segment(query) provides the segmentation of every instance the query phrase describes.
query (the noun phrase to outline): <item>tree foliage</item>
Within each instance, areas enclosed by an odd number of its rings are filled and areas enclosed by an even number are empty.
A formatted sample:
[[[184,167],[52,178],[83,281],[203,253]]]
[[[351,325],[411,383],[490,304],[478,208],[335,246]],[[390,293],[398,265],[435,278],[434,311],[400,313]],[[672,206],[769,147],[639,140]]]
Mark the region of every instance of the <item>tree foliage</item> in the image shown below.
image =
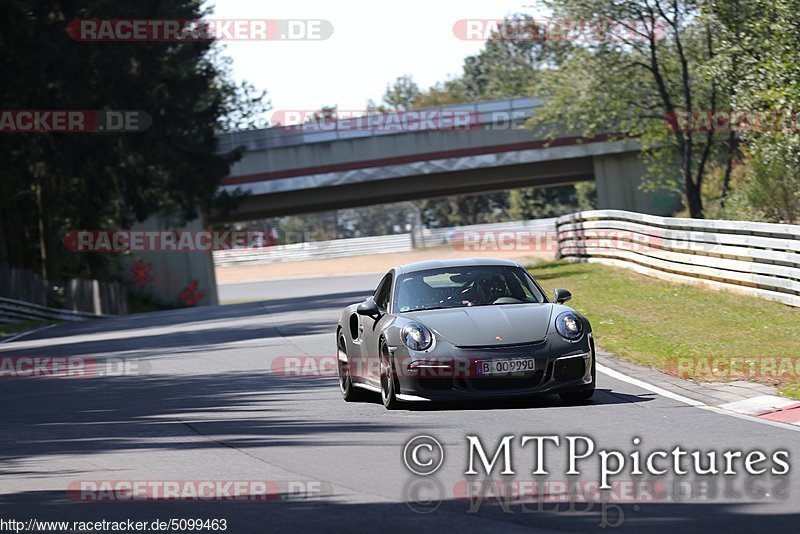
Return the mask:
[[[467,57],[464,62],[461,80],[466,98],[473,101],[531,96],[543,66],[551,64],[558,52],[559,48],[538,37],[539,33],[536,22],[532,17],[522,14],[516,14],[506,18],[490,36],[482,50],[476,55]]]
[[[539,90],[549,98],[547,106],[533,120],[537,123],[564,124],[587,135],[606,134],[639,139],[650,169],[653,186],[683,190],[691,217],[704,217],[702,186],[710,166],[724,159],[731,148],[720,133],[713,131],[695,131],[673,122],[677,114],[711,113],[728,107],[731,92],[730,81],[715,77],[712,67],[720,50],[719,38],[711,18],[703,16],[701,0],[553,0],[548,2],[557,18],[611,23],[601,38],[576,39],[559,50],[555,68],[547,71]]]
[[[217,197],[218,186],[239,153],[218,154],[216,131],[246,126],[253,116],[263,110],[264,100],[251,86],[235,84],[212,42],[79,42],[70,39],[65,30],[71,20],[87,18],[147,18],[198,19],[204,14],[199,0],[150,3],[121,3],[105,0],[80,2],[7,0],[2,3],[0,26],[0,99],[5,109],[141,110],[153,117],[150,129],[139,133],[18,133],[0,135],[0,233],[0,260],[39,271],[50,277],[83,275],[103,277],[109,268],[103,255],[75,255],[67,252],[61,241],[67,230],[124,227],[158,213],[179,214],[190,220],[230,199]]]
[[[393,84],[387,87],[386,93],[383,98],[383,102],[392,110],[404,110],[411,109],[414,105],[416,100],[420,94],[419,86],[413,80],[412,75],[404,75],[397,78]]]
[[[742,183],[734,210],[722,203],[720,215],[737,217],[744,214],[768,221],[781,222],[800,222],[800,88],[800,0],[711,0],[706,6],[708,15],[718,24],[720,41],[724,50],[715,66],[715,75],[733,81],[732,108],[744,110],[758,110],[786,120],[776,122],[775,127],[759,129],[745,129],[738,134],[749,157],[744,159],[746,179]],[[728,185],[723,183],[723,201]]]

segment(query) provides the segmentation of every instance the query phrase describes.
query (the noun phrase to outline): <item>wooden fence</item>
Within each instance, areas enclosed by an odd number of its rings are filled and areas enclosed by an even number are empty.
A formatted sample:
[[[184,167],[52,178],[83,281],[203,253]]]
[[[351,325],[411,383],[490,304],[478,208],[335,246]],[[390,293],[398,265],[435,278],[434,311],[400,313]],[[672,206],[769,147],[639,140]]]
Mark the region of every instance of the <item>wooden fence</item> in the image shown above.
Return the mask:
[[[67,319],[73,317],[77,319],[113,314],[128,314],[127,288],[122,283],[104,282],[95,280],[73,279],[62,281],[49,281],[28,270],[9,267],[6,263],[0,263],[0,296],[3,300],[0,309],[0,321],[47,318],[47,314],[58,319]]]

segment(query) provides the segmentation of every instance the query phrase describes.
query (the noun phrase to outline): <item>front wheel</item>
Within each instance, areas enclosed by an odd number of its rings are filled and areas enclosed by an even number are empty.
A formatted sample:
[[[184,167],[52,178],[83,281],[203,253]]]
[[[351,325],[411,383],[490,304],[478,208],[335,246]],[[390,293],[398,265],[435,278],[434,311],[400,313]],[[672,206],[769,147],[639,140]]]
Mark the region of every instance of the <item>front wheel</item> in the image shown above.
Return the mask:
[[[392,410],[398,408],[400,403],[396,396],[397,389],[395,372],[392,358],[386,346],[382,346],[381,350],[380,371],[381,397],[383,404],[387,410]]]

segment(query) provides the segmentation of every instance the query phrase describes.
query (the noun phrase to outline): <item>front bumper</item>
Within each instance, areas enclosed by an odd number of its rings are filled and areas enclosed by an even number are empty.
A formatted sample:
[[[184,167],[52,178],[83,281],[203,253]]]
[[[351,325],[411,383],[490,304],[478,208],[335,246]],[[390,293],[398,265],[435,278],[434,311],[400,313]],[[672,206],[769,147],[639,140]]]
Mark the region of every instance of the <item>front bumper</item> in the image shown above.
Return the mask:
[[[431,351],[424,353],[411,351],[405,347],[390,348],[394,358],[400,400],[456,400],[509,397],[551,394],[594,389],[594,364],[595,352],[592,337],[590,332],[575,343],[560,339],[521,345],[493,347],[456,347],[440,340]],[[500,376],[479,376],[475,361],[520,359],[535,359],[535,370]]]

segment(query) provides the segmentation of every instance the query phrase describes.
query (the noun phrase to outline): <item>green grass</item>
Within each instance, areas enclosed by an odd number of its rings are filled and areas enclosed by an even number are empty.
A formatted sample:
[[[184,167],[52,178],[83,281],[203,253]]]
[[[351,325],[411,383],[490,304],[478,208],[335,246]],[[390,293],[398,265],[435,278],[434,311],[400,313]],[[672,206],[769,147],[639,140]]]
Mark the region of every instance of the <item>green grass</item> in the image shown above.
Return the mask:
[[[598,345],[611,353],[639,364],[670,371],[670,359],[681,357],[790,357],[796,364],[800,359],[800,309],[744,295],[661,281],[629,271],[592,263],[551,262],[534,265],[528,269],[551,295],[555,286],[571,290],[574,299],[568,304],[588,317],[592,325]],[[777,387],[782,394],[800,399],[800,379],[796,373],[781,378],[760,376],[757,380]]]
[[[8,336],[22,331],[29,330],[45,326],[58,321],[24,321],[22,322],[7,324],[0,324],[0,338]]]

